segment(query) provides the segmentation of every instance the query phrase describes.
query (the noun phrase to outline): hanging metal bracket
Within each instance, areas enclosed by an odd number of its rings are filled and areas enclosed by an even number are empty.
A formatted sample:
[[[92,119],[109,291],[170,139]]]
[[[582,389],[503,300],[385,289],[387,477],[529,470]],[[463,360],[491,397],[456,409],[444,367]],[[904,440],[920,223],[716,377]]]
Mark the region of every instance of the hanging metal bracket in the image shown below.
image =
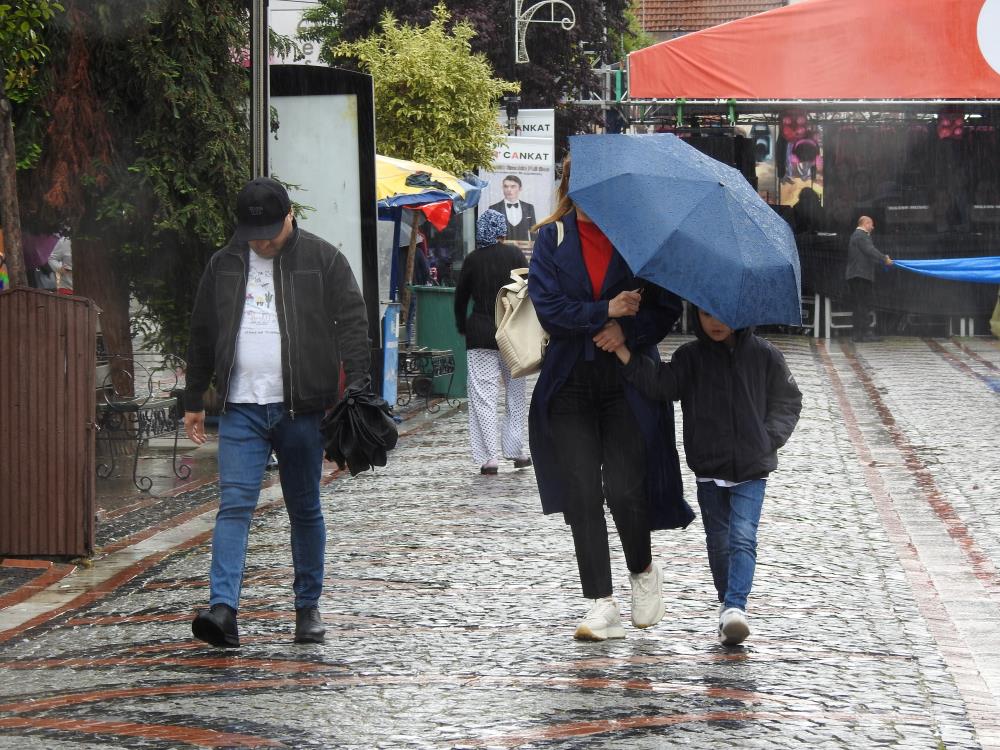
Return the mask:
[[[561,25],[564,30],[571,30],[575,24],[575,11],[565,0],[542,0],[523,10],[524,0],[514,0],[515,10],[515,31],[514,35],[515,47],[515,63],[526,63],[530,61],[526,48],[525,39],[529,23],[548,23]],[[533,18],[537,13],[547,6],[549,11],[549,18]],[[556,6],[562,6],[560,10],[562,17],[557,19]]]

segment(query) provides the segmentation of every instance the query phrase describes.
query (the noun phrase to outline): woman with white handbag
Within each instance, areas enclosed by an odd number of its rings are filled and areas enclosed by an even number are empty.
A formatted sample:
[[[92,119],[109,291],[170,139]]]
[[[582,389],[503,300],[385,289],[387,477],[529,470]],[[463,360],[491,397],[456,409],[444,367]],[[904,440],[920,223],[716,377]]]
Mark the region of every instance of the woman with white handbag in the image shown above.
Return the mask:
[[[470,447],[473,459],[485,475],[497,475],[501,456],[512,461],[515,469],[532,466],[532,460],[522,448],[527,411],[525,378],[514,378],[500,357],[496,340],[495,309],[497,294],[502,286],[510,281],[512,270],[526,267],[527,263],[521,249],[503,242],[507,229],[505,215],[488,208],[477,220],[476,248],[464,261],[455,294],[455,316],[457,329],[466,339],[468,366],[468,394]],[[498,442],[498,409],[499,385],[502,381],[505,389],[506,413],[500,418]]]

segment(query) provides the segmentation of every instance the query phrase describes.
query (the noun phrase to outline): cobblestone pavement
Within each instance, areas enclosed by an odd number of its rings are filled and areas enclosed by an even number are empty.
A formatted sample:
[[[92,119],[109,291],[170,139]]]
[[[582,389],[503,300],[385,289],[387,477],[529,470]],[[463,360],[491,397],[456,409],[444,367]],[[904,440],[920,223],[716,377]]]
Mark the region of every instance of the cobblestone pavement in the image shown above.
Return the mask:
[[[993,340],[890,339],[880,344],[819,343],[792,336],[776,338],[804,392],[804,415],[770,483],[761,527],[758,572],[750,607],[752,634],[745,647],[725,650],[713,640],[715,607],[700,525],[653,536],[666,575],[667,617],[645,632],[627,626],[627,639],[596,644],[573,642],[571,632],[584,612],[569,533],[560,518],[541,516],[532,471],[503,466],[498,476],[481,477],[467,455],[465,413],[446,413],[403,439],[386,469],[352,478],[330,476],[323,490],[329,537],[324,614],[329,633],[325,645],[293,645],[288,524],[276,488],[266,487],[251,536],[240,621],[243,649],[220,653],[190,638],[190,617],[207,600],[209,498],[180,497],[191,508],[161,528],[111,541],[89,569],[78,568],[0,615],[0,747],[72,749],[120,747],[651,748],[800,748],[1000,748],[1000,578],[1000,461],[996,439],[1000,415],[1000,349]],[[628,579],[620,550],[613,549],[616,591],[628,619]]]

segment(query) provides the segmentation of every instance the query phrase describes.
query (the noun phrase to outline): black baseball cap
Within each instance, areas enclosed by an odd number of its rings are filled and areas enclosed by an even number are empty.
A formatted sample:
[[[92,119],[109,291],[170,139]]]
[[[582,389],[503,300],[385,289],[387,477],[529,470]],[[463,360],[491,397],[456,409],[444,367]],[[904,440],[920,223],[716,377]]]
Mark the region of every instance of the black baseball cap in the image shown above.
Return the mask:
[[[291,203],[286,190],[279,182],[267,177],[259,177],[247,183],[238,194],[236,208],[237,222],[235,238],[242,242],[253,240],[269,240],[278,235],[284,226],[285,219],[291,209]]]

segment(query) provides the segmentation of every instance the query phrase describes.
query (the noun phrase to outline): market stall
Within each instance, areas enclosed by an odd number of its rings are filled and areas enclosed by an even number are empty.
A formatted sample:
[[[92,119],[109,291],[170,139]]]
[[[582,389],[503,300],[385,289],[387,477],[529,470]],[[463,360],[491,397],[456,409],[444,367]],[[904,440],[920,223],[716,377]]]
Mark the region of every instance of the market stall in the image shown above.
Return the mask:
[[[842,277],[848,238],[860,214],[875,218],[877,247],[895,257],[918,259],[1000,255],[1000,0],[810,0],[697,32],[632,53],[629,57],[629,95],[623,105],[632,122],[675,132],[735,167],[751,144],[753,165],[743,172],[796,232],[801,261],[804,293],[838,299],[844,296]],[[965,282],[942,282],[899,271],[879,275],[877,295],[886,325],[897,331],[926,325],[928,315],[943,319],[953,315],[988,318],[995,300],[994,289]]]
[[[460,178],[426,164],[376,155],[376,192],[379,220],[393,222],[393,238],[389,253],[389,299],[384,320],[384,336],[392,345],[387,347],[383,370],[383,397],[391,403],[407,404],[416,391],[429,406],[431,392],[451,397],[465,396],[467,375],[464,342],[453,324],[454,286],[429,285],[430,279],[416,279],[414,272],[419,258],[426,260],[418,246],[418,225],[424,218],[438,231],[443,231],[456,216],[476,206],[485,183],[472,174]],[[400,237],[405,214],[409,214],[410,237],[404,257],[400,257]],[[400,315],[406,332],[403,343],[398,341],[396,329]],[[416,347],[412,340],[414,311],[418,322]],[[407,390],[400,395],[397,388],[400,379],[407,380]],[[398,359],[394,354],[398,347]]]

